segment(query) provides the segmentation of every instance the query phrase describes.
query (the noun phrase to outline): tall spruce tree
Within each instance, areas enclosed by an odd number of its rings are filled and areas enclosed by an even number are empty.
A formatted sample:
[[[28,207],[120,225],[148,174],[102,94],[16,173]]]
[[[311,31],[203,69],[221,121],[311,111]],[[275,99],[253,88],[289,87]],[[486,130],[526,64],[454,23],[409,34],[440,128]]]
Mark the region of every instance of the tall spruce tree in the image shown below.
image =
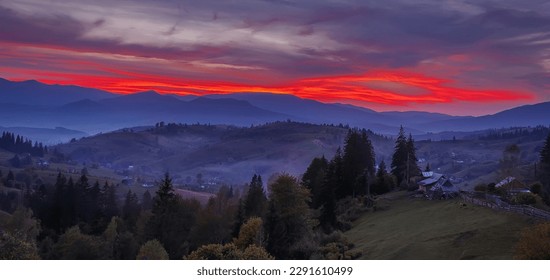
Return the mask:
[[[116,190],[114,186],[107,183],[109,182],[105,182],[102,190],[101,197],[101,201],[102,211],[104,215],[105,219],[107,223],[115,216],[119,216],[119,211],[117,201]]]
[[[407,141],[404,130],[403,126],[401,126],[395,144],[394,149],[394,153],[392,157],[391,168],[391,173],[396,177],[398,181],[398,185],[401,185],[402,182],[406,180],[407,167],[407,163],[409,155]]]
[[[372,193],[378,195],[386,193],[390,191],[394,187],[394,183],[393,176],[387,173],[385,161],[381,161],[379,165],[378,170],[376,174],[376,180],[372,190]]]
[[[241,225],[247,220],[252,217],[264,218],[266,214],[267,208],[267,198],[263,187],[263,183],[262,179],[260,175],[254,174],[249,185],[248,191],[243,199],[240,199],[238,205],[238,209],[236,213],[235,222],[233,226],[232,234],[235,238],[237,236],[240,230]]]
[[[141,207],[139,203],[138,198],[136,194],[130,190],[128,190],[128,191],[125,198],[124,204],[122,208],[122,217],[126,223],[130,228],[130,229],[134,229],[138,218],[141,212]]]
[[[417,163],[416,148],[411,134],[410,133],[408,139],[405,135],[404,129],[401,125],[398,136],[395,142],[394,154],[393,154],[391,166],[392,169],[391,172],[397,179],[397,183],[401,186],[406,185],[407,187],[410,182],[411,178],[420,175],[420,169]]]
[[[315,209],[319,208],[324,202],[321,199],[323,188],[325,185],[325,180],[327,169],[329,164],[323,155],[322,157],[318,158],[319,157],[314,158],[303,175],[301,181],[302,185],[309,189],[311,193],[312,197],[311,203],[311,207]]]
[[[244,201],[244,216],[246,220],[251,217],[264,217],[267,205],[267,199],[263,188],[263,184],[261,176],[254,174],[249,186],[248,192]]]
[[[544,188],[543,197],[546,203],[550,205],[550,134],[549,134],[540,153],[540,166],[538,176]]]
[[[337,227],[336,208],[336,201],[341,198],[345,197],[344,178],[344,162],[341,150],[342,149],[338,148],[334,157],[328,164],[322,187],[319,193],[319,203],[320,211],[319,222],[321,227],[325,232],[329,232]]]
[[[331,160],[327,169],[327,173],[325,181],[331,189],[332,188],[337,199],[345,197],[344,178],[344,169],[343,158],[342,153],[340,148],[338,148],[335,155],[332,160]]]
[[[343,170],[344,188],[341,192],[341,195],[346,196],[353,196],[365,194],[367,193],[369,185],[374,180],[375,166],[375,156],[371,141],[368,137],[366,130],[358,130],[354,129],[349,131],[345,142],[343,160]]]
[[[181,259],[189,250],[187,240],[190,232],[195,222],[196,216],[200,206],[196,200],[190,201],[184,200],[175,194],[171,178],[167,172],[161,182],[153,200],[152,216],[149,220],[146,226],[146,237],[148,240],[155,239],[159,240],[166,249],[171,259]]]
[[[141,205],[142,210],[151,210],[151,209],[153,205],[153,201],[150,193],[149,190],[146,190],[142,196]]]
[[[550,165],[550,134],[549,134],[542,149],[540,153],[540,163]]]
[[[408,164],[407,171],[407,176],[408,182],[406,183],[410,183],[410,179],[421,174],[421,171],[418,165],[418,159],[416,155],[416,149],[412,135],[413,134],[409,134],[409,136],[407,140],[407,148],[409,155],[407,163]]]

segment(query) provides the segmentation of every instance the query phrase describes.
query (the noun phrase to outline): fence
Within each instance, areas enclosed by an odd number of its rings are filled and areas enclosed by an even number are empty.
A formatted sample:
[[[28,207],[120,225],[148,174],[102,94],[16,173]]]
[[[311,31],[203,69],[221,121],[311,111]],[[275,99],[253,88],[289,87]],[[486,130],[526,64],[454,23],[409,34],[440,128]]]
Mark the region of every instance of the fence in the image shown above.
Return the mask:
[[[531,216],[540,219],[550,221],[550,212],[545,211],[531,206],[525,205],[511,205],[505,202],[499,200],[495,202],[484,200],[485,199],[475,198],[465,193],[461,193],[461,198],[466,202],[477,205],[501,211],[513,212],[516,213]]]

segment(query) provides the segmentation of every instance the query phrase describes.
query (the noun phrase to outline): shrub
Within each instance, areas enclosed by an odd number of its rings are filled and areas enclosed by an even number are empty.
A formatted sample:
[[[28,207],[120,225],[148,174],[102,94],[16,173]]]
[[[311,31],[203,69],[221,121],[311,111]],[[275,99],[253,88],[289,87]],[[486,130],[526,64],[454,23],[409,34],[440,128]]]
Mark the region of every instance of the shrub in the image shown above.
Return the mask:
[[[528,205],[535,204],[536,202],[536,196],[531,193],[520,193],[512,199],[512,202],[515,204],[521,204]]]
[[[515,258],[517,259],[546,260],[550,259],[550,223],[543,223],[523,230],[521,237],[516,246]]]
[[[159,241],[155,239],[156,240],[151,240],[147,242],[142,246],[141,247],[137,256],[138,261],[139,260],[168,260],[169,258],[168,254],[162,245]]]
[[[320,239],[320,246],[317,253],[313,256],[316,258],[328,260],[340,260],[338,259],[350,260],[359,258],[363,253],[359,250],[354,248],[354,244],[348,241],[348,240],[340,231],[336,231],[326,235],[322,236]]]
[[[347,197],[342,199],[337,202],[336,210],[337,222],[340,229],[345,231],[350,229],[353,221],[359,218],[363,212],[367,210],[359,199],[355,198]]]
[[[240,249],[232,243],[229,243],[224,245],[220,244],[212,244],[204,245],[198,248],[198,249],[187,256],[186,259],[191,260],[270,260],[274,258],[262,247],[257,246],[253,244],[249,246],[243,250]]]

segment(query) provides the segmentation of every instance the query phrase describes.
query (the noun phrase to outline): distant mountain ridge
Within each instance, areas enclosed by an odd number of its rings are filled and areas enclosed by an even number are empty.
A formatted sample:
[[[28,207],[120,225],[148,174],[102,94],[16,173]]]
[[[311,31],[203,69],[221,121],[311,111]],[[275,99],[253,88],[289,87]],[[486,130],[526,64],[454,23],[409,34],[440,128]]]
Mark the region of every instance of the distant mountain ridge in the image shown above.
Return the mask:
[[[416,135],[449,131],[469,131],[516,126],[550,125],[550,102],[522,106],[491,115],[476,117],[460,117],[436,113],[410,111],[406,112],[377,112],[367,108],[338,103],[330,104],[283,94],[255,93],[214,94],[202,96],[180,96],[173,94],[161,94],[151,91],[122,95],[99,90],[75,86],[49,85],[35,81],[13,82],[0,78],[0,126],[48,128],[60,126],[92,134],[130,127],[150,125],[160,121],[180,123],[204,123],[248,126],[283,120],[289,120],[319,124],[347,124],[353,127],[367,128],[382,134],[394,135],[402,124],[409,133]]]
[[[520,106],[494,114],[476,117],[436,121],[428,124],[435,130],[442,130],[451,128],[456,131],[469,131],[493,128],[499,128],[516,127],[541,125],[546,126],[550,125],[550,101],[536,104]]]
[[[34,80],[15,82],[0,78],[0,97],[1,103],[11,103],[28,105],[51,106],[56,106],[84,99],[97,100],[111,97],[113,94],[109,92],[96,89],[82,87],[70,85],[47,85]]]

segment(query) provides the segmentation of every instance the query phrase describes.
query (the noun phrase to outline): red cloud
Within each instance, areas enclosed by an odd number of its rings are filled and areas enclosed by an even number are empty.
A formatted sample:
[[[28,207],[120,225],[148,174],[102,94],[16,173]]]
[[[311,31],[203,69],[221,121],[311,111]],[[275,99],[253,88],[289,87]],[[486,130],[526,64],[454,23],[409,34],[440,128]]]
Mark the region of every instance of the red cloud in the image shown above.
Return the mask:
[[[457,81],[417,73],[400,69],[380,69],[357,75],[338,75],[309,78],[298,78],[281,82],[274,82],[273,76],[281,73],[264,73],[250,70],[246,71],[227,69],[200,69],[203,73],[191,78],[181,78],[188,75],[175,73],[176,68],[170,61],[159,63],[152,68],[136,62],[118,65],[106,58],[80,56],[78,51],[56,48],[41,48],[32,52],[19,50],[33,46],[11,44],[7,49],[9,53],[2,57],[16,59],[19,64],[0,66],[1,73],[10,73],[4,78],[27,79],[32,78],[48,83],[71,84],[101,89],[125,94],[149,90],[155,90],[162,93],[195,94],[246,92],[269,92],[283,94],[292,94],[300,97],[326,102],[339,102],[368,105],[405,106],[413,104],[426,104],[451,103],[455,101],[485,103],[500,101],[525,101],[534,99],[534,95],[529,92],[490,88],[481,89],[459,86]],[[224,81],[200,80],[208,74],[217,77],[226,77]],[[375,87],[373,83],[385,83],[394,85],[394,87]],[[409,94],[402,89],[411,87],[417,93]],[[41,61],[41,63],[32,65],[24,61]],[[463,56],[458,56],[453,59],[462,61],[467,58]],[[237,79],[243,82],[228,82]],[[155,71],[159,74],[145,73]],[[247,81],[259,81],[254,84]]]
[[[450,103],[454,101],[483,102],[531,100],[535,97],[531,93],[498,89],[474,89],[454,86],[455,81],[415,74],[396,71],[374,71],[362,75],[332,76],[303,79],[284,84],[273,86],[258,85],[219,81],[190,80],[153,75],[123,72],[119,72],[120,76],[114,75],[108,76],[62,73],[34,70],[21,70],[17,72],[26,73],[45,83],[73,84],[101,89],[118,93],[127,94],[141,91],[154,90],[163,93],[196,94],[200,95],[214,93],[255,92],[268,92],[284,94],[291,94],[304,98],[312,99],[324,102],[348,102],[373,103],[398,106],[406,106],[412,103],[430,104],[439,103]],[[408,95],[393,91],[367,86],[371,81],[390,82],[418,88],[422,90],[422,94]],[[76,60],[72,66],[80,65],[84,66],[87,64]],[[1,67],[2,73],[14,70]]]

